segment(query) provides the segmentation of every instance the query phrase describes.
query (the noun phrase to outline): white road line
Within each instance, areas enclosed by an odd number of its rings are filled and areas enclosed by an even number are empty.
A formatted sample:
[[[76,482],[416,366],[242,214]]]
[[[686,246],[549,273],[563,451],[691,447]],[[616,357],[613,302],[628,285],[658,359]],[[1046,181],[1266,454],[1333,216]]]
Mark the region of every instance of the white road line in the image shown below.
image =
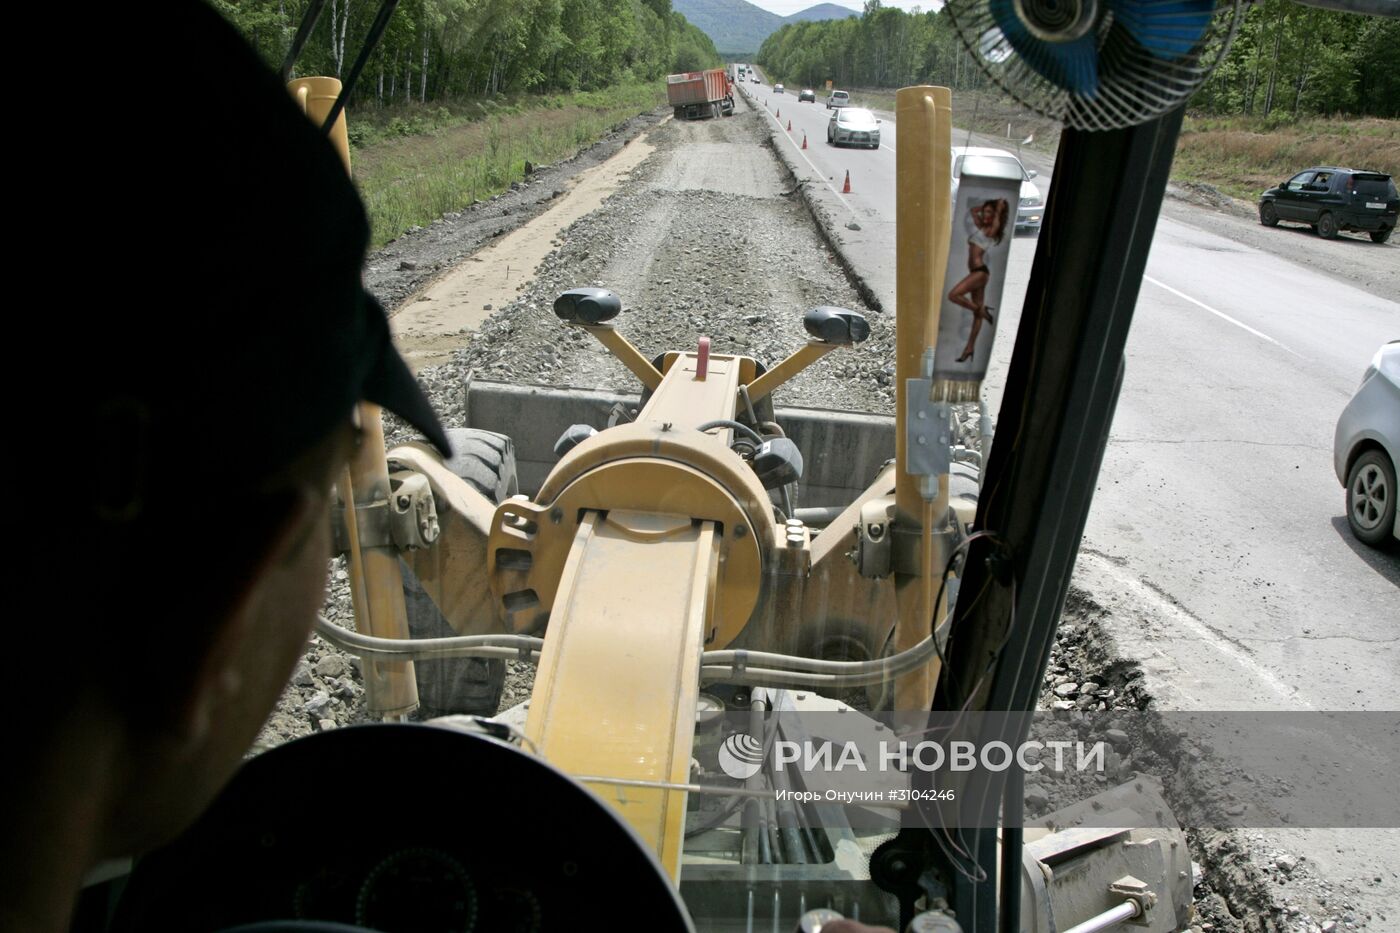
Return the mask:
[[[1180,298],[1205,310],[1242,329],[1300,358],[1302,355],[1269,336],[1218,310],[1148,275],[1144,275],[1143,279],[1175,295]]]
[[[818,176],[822,178],[830,189],[850,212],[855,217],[860,218],[841,192],[824,173],[810,159],[795,140],[788,136],[788,141],[793,145],[796,152],[802,157]],[[774,120],[780,130],[787,136],[787,131],[783,129],[782,122],[765,106],[765,113]]]
[[[1090,552],[1081,551],[1079,561],[1097,564],[1101,571],[1112,577],[1139,602],[1150,606],[1163,616],[1194,635],[1198,643],[1207,645],[1257,679],[1263,685],[1291,704],[1290,708],[1315,709],[1298,691],[1281,680],[1272,670],[1258,662],[1246,652],[1218,634],[1200,620],[1110,561]],[[1189,669],[1189,663],[1172,657],[1185,668]]]

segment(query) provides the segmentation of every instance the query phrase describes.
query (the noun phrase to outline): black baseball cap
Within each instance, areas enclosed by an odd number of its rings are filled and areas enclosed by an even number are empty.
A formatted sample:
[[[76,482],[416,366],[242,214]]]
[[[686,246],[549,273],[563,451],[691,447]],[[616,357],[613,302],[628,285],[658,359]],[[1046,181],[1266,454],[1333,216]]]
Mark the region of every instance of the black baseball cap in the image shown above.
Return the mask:
[[[370,233],[365,210],[341,160],[320,130],[299,109],[281,80],[221,16],[200,2],[160,5],[161,35],[179,37],[144,57],[141,49],[123,52],[145,93],[83,127],[108,148],[97,177],[105,188],[91,238],[99,285],[124,292],[111,306],[85,308],[75,341],[80,377],[91,389],[100,455],[135,477],[206,471],[238,479],[269,474],[327,435],[362,400],[378,404],[419,431],[447,457],[450,444],[432,407],[392,342],[386,311],[364,287],[361,273]]]

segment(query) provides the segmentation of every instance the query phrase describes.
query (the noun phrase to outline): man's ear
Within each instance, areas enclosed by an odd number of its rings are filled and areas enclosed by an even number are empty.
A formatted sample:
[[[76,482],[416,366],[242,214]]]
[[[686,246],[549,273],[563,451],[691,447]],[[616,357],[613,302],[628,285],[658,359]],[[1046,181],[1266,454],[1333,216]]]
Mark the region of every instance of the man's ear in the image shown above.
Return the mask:
[[[237,661],[249,633],[253,607],[261,585],[275,568],[288,561],[303,543],[318,510],[318,498],[303,485],[261,497],[256,516],[240,517],[237,546],[229,548],[230,556],[220,575],[219,595],[209,594],[198,657],[180,692],[178,712],[172,723],[176,741],[183,747],[195,747],[206,737],[213,715],[243,688]]]

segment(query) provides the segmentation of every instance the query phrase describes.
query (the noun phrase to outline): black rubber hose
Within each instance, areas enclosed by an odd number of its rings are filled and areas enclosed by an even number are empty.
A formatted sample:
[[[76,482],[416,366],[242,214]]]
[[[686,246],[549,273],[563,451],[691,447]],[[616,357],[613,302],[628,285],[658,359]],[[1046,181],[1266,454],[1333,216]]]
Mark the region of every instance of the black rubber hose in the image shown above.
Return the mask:
[[[704,432],[720,427],[725,427],[737,431],[760,445],[764,443],[764,438],[751,428],[737,421],[726,419],[717,419],[698,426],[697,430]]]

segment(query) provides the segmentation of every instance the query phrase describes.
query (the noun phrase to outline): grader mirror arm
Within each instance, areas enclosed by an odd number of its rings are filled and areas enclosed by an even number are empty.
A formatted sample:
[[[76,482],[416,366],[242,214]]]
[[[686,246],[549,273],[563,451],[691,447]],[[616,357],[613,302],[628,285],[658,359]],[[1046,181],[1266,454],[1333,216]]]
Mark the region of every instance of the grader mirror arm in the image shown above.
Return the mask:
[[[869,322],[858,312],[831,306],[819,306],[808,311],[804,316],[804,328],[813,339],[750,383],[745,388],[750,402],[762,399],[828,353],[840,347],[848,347],[864,341],[870,334]]]
[[[583,328],[599,341],[651,391],[655,391],[661,383],[662,375],[639,351],[608,322],[622,312],[621,298],[607,289],[592,287],[580,287],[563,292],[555,301],[553,307],[555,314],[566,323]]]

